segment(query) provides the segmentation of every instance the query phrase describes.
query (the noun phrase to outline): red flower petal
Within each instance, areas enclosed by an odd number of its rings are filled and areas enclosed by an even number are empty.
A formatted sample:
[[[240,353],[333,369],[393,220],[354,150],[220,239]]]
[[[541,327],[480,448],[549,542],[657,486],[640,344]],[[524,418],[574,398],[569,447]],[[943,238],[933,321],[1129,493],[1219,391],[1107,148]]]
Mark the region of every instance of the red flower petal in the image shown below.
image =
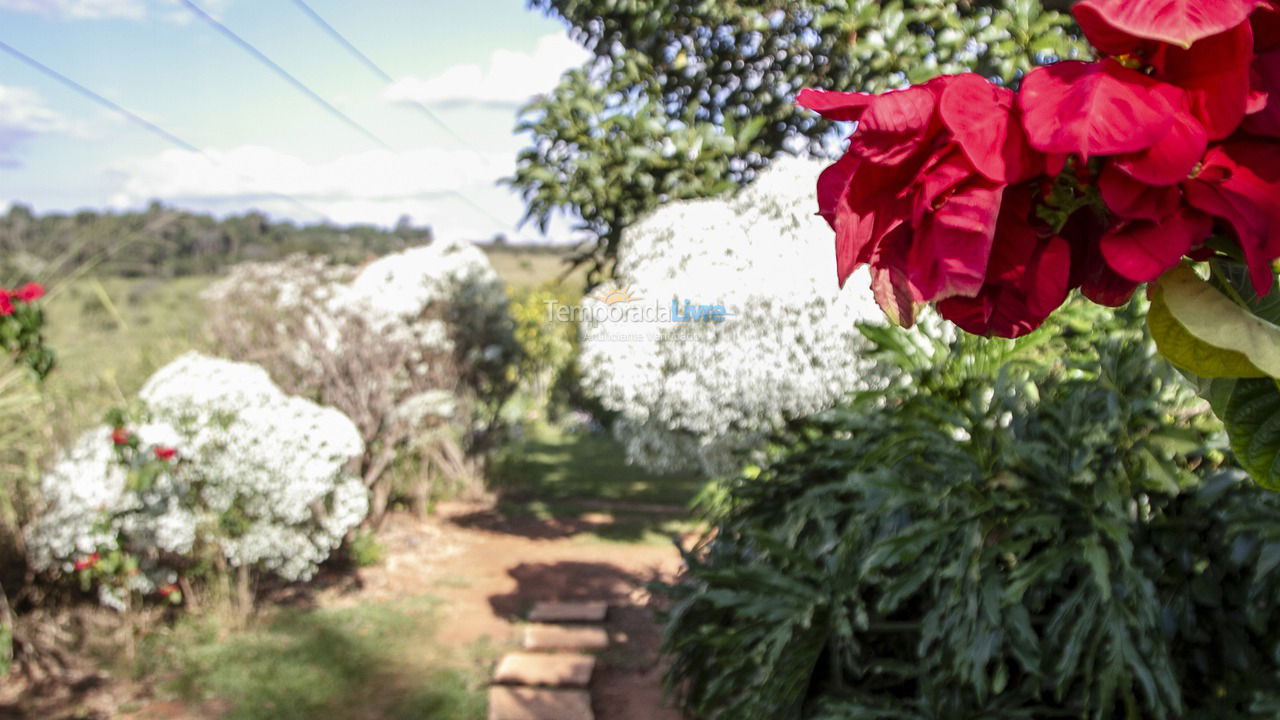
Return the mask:
[[[34,302],[44,296],[45,292],[44,287],[34,281],[25,285],[14,292],[14,297],[21,302],[26,303]]]
[[[909,205],[896,197],[897,191],[905,185],[898,170],[867,163],[852,155],[847,155],[828,171],[832,173],[825,182],[837,187],[841,178],[847,174],[846,192],[835,196],[830,185],[820,191],[820,206],[824,206],[821,211],[832,213],[831,223],[836,233],[835,239],[838,281],[841,287],[855,268],[870,261],[881,239],[899,225],[903,224],[909,212]],[[837,205],[832,209],[829,204],[834,201]]]
[[[841,121],[857,121],[864,111],[877,96],[869,93],[849,92],[835,92],[806,88],[801,90],[796,100],[797,105],[816,112],[828,120]]]
[[[2,288],[0,288],[0,317],[11,316],[14,312],[14,308],[10,294]]]
[[[1038,157],[1026,142],[1025,132],[1014,116],[1014,93],[1006,88],[998,87],[975,73],[953,76],[940,95],[939,109],[942,120],[974,168],[988,179],[998,183],[1017,183],[1039,172]]]
[[[1030,221],[1033,187],[1026,185],[1005,192],[987,277],[981,290],[975,297],[952,297],[938,303],[937,308],[944,317],[971,334],[1018,337],[1034,330],[1065,300],[1069,291],[1070,249],[1066,241],[1057,237],[1041,238]]]
[[[1100,249],[1108,265],[1120,275],[1134,282],[1151,282],[1178,263],[1182,256],[1209,236],[1212,226],[1212,220],[1204,214],[1190,210],[1182,210],[1162,222],[1138,221],[1117,225],[1107,232],[1100,241]]]
[[[1252,283],[1260,296],[1269,292],[1275,280],[1270,263],[1280,256],[1280,143],[1244,139],[1212,148],[1206,156],[1203,169],[1197,177],[1182,183],[1187,202],[1190,206],[1224,220],[1232,227],[1250,270]]]
[[[923,300],[936,300],[956,295],[972,296],[981,289],[985,277],[1001,202],[1001,187],[977,177],[959,188],[917,228],[907,260],[907,276]]]
[[[1197,40],[1229,30],[1245,22],[1261,0],[1095,0],[1082,0],[1071,10],[1085,35],[1096,48],[1108,54],[1122,54],[1132,49],[1138,40],[1154,40],[1186,48]]]
[[[1258,53],[1280,46],[1280,6],[1276,6],[1273,2],[1261,2],[1250,17],[1250,23],[1254,39],[1254,48]]]
[[[1169,48],[1163,57],[1157,78],[1187,90],[1188,109],[1206,129],[1210,140],[1224,139],[1239,126],[1244,116],[1250,93],[1250,64],[1253,59],[1253,38],[1249,23],[1243,23],[1229,31],[1200,40],[1189,49]]]
[[[910,327],[914,324],[916,307],[922,300],[909,281],[904,270],[906,261],[907,245],[910,241],[910,231],[906,225],[898,225],[896,229],[887,235],[877,246],[875,254],[871,261],[871,287],[874,299],[892,323],[904,327]]]
[[[1254,134],[1280,138],[1280,48],[1256,56],[1251,69],[1252,88],[1257,92],[1266,94],[1265,103],[1261,109],[1244,118],[1243,127],[1248,131]]]
[[[1208,144],[1208,138],[1204,127],[1189,113],[1180,109],[1174,111],[1171,117],[1172,122],[1167,133],[1151,147],[1137,153],[1118,157],[1114,165],[1137,180],[1152,185],[1175,185],[1190,174],[1203,157]],[[1171,86],[1160,86],[1152,90],[1162,96],[1173,107],[1186,101],[1179,90]]]
[[[937,104],[934,91],[926,86],[914,86],[903,90],[893,91],[876,96],[863,114],[854,133],[850,137],[849,151],[873,163],[884,165],[898,165],[908,160],[934,138],[939,130],[935,110]]]
[[[1180,205],[1182,193],[1178,186],[1152,186],[1134,179],[1109,163],[1103,169],[1098,180],[1098,187],[1104,202],[1110,211],[1123,219],[1159,221],[1174,213]]]
[[[1077,212],[1071,216],[1061,234],[1071,246],[1071,274],[1069,283],[1070,287],[1079,287],[1085,297],[1096,303],[1111,306],[1119,306],[1128,301],[1139,284],[1115,273],[1106,262],[1100,251],[1099,242],[1106,229],[1101,220],[1092,212]]]
[[[1091,63],[1065,61],[1034,69],[1023,79],[1019,99],[1028,140],[1033,148],[1046,153],[1074,153],[1086,159],[1092,156],[1134,153],[1152,146],[1168,132],[1172,122],[1173,110],[1166,101],[1151,89],[1156,82],[1145,76],[1109,60]]]
[[[837,211],[850,189],[850,183],[859,164],[858,157],[846,153],[833,164],[824,169],[817,181],[818,212],[834,230]]]

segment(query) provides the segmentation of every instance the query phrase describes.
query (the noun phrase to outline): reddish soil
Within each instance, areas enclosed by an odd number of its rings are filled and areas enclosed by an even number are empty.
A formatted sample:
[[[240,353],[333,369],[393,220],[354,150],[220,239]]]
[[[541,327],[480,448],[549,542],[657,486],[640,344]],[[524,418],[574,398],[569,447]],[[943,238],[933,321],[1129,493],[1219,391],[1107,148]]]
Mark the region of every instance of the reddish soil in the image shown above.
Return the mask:
[[[498,648],[515,647],[522,618],[534,602],[546,600],[606,600],[612,605],[607,623],[613,645],[601,655],[592,686],[593,702],[599,720],[679,720],[679,714],[664,706],[660,684],[661,672],[658,657],[660,630],[654,618],[652,597],[644,584],[656,580],[671,580],[683,565],[675,546],[613,543],[587,540],[578,534],[613,519],[603,513],[588,513],[575,522],[528,518],[505,519],[485,506],[451,503],[438,508],[438,517],[425,523],[405,514],[390,518],[379,537],[387,546],[386,560],[378,566],[359,571],[360,589],[330,590],[316,599],[321,605],[338,605],[414,595],[432,595],[444,599],[438,639],[453,648],[484,641]]]

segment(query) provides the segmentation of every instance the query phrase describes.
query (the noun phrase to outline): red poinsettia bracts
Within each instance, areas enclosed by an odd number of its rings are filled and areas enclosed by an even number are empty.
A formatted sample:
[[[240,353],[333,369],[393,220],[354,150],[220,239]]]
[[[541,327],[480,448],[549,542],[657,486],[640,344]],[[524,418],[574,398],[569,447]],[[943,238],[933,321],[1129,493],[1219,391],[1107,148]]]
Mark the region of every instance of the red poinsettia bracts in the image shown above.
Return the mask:
[[[909,325],[917,304],[934,301],[942,314],[972,333],[1015,337],[1035,329],[1076,287],[1093,301],[1113,305],[1125,302],[1140,284],[1153,281],[1186,258],[1202,259],[1213,252],[1206,244],[1212,237],[1237,245],[1258,293],[1269,292],[1273,283],[1272,261],[1280,256],[1280,141],[1280,74],[1280,7],[1265,0],[1083,0],[1072,9],[1082,29],[1102,57],[1094,62],[1066,61],[1035,69],[1023,78],[1017,94],[972,74],[936,78],[922,85],[878,95],[803,90],[796,102],[835,121],[857,122],[845,156],[824,172],[818,184],[819,210],[835,230],[839,282],[861,265],[870,265],[874,295],[892,318]]]

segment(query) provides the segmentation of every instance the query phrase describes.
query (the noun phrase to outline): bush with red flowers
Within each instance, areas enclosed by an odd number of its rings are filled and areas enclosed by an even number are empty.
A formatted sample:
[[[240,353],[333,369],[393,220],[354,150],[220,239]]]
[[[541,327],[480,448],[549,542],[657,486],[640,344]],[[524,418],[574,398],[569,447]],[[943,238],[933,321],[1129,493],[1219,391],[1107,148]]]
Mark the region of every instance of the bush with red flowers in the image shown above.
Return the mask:
[[[819,178],[818,209],[834,229],[840,283],[858,266],[869,265],[876,299],[892,320],[909,327],[920,305],[933,302],[941,315],[970,333],[1012,338],[1034,331],[1075,289],[1094,302],[1117,307],[1145,283],[1151,302],[1148,325],[1162,355],[1195,379],[1227,427],[1238,461],[1263,485],[1280,490],[1280,292],[1273,292],[1280,249],[1280,5],[1267,0],[1081,0],[1072,11],[1099,58],[1092,61],[1062,61],[1027,72],[1016,91],[972,74],[946,76],[883,94],[803,90],[797,102],[831,120],[856,122],[846,153]]]
[[[17,362],[28,367],[42,379],[52,370],[54,362],[53,352],[45,347],[42,332],[44,321],[43,311],[37,302],[44,296],[44,289],[40,284],[32,282],[13,290],[0,288],[0,350],[9,355]]]

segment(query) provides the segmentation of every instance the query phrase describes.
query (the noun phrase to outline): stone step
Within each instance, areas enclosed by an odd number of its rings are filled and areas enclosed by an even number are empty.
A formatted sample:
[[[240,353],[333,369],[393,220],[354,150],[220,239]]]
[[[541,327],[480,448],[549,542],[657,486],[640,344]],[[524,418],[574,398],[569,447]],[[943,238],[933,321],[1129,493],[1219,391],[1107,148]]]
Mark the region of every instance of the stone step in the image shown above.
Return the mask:
[[[528,616],[529,620],[535,622],[566,623],[580,622],[585,623],[603,622],[607,614],[608,606],[605,601],[588,601],[586,602],[539,602],[534,605]]]
[[[523,647],[528,650],[603,650],[609,645],[609,636],[604,627],[545,624],[532,624],[525,627],[523,643]]]
[[[521,652],[506,653],[500,660],[494,673],[494,682],[499,684],[586,688],[590,682],[596,661],[593,656],[575,653],[552,654]]]
[[[492,686],[489,690],[488,720],[594,720],[589,691],[584,690],[542,689],[502,686]]]

